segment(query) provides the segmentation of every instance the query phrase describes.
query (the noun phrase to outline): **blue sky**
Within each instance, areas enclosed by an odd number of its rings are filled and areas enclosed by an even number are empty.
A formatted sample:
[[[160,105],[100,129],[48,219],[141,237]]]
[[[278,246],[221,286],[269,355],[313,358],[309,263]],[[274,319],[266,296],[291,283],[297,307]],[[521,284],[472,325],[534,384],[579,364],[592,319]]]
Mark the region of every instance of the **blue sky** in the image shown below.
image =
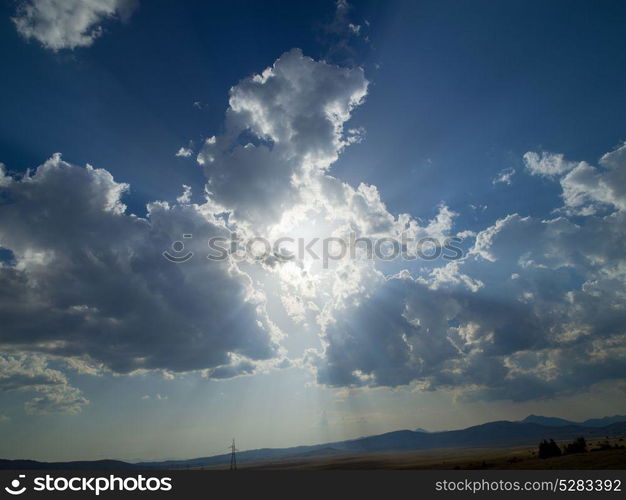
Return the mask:
[[[336,173],[352,183],[369,182],[378,185],[391,209],[429,215],[442,199],[460,208],[469,203],[498,206],[515,202],[507,193],[495,192],[477,171],[491,177],[504,167],[520,167],[522,153],[536,148],[560,151],[574,158],[593,160],[624,139],[626,95],[624,76],[623,26],[626,10],[618,1],[595,8],[587,2],[506,2],[496,6],[488,2],[465,6],[452,2],[395,2],[391,5],[357,2],[351,13],[355,20],[369,19],[371,44],[360,48],[354,62],[364,66],[373,84],[367,104],[357,111],[352,121],[368,130],[368,140],[346,152],[335,167]],[[280,53],[297,46],[314,59],[328,55],[320,28],[333,17],[333,2],[304,3],[294,10],[282,2],[228,4],[189,2],[179,5],[156,1],[142,7],[130,24],[107,23],[107,34],[89,48],[50,54],[34,42],[24,43],[10,21],[15,6],[8,2],[2,5],[2,59],[9,68],[3,81],[2,162],[19,171],[40,162],[52,151],[60,150],[78,164],[93,162],[133,186],[129,201],[141,212],[146,201],[176,196],[181,183],[204,182],[190,162],[172,160],[171,153],[190,140],[197,141],[220,130],[229,88],[242,78],[271,64]],[[534,197],[533,209],[551,210],[554,203],[536,195],[537,183],[525,187]],[[395,187],[386,172],[398,169],[404,173]],[[410,186],[423,185],[417,198]],[[412,172],[412,182],[406,182],[405,173]],[[197,100],[203,104],[200,110],[192,106]],[[429,159],[437,165],[427,169]]]
[[[0,312],[6,325],[0,375],[1,423],[13,436],[0,445],[0,456],[50,459],[187,457],[220,453],[234,434],[245,448],[320,442],[406,427],[449,428],[543,412],[576,420],[624,411],[625,370],[623,217],[626,212],[626,36],[626,6],[621,2],[301,2],[182,2],[117,0],[72,2],[93,18],[85,25],[55,15],[55,1],[25,0],[0,5],[0,54],[3,64],[0,127],[0,243],[6,296],[0,297]],[[164,261],[159,254],[184,233],[193,233],[193,252],[203,252],[200,239],[234,229],[247,235],[325,237],[351,226],[362,236],[391,236],[409,219],[415,234],[440,238],[463,234],[466,253],[461,262],[341,262],[329,270],[240,262],[236,274],[223,263],[207,269],[196,259],[186,268]],[[596,397],[593,412],[580,398]]]

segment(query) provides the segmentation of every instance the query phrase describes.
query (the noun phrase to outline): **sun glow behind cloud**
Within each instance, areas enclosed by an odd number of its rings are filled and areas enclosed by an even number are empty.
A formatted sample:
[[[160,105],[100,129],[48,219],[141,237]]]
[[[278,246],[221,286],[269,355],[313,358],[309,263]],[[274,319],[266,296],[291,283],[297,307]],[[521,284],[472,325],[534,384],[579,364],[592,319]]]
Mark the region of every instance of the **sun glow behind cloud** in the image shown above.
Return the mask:
[[[347,144],[343,130],[353,108],[364,101],[367,84],[361,69],[347,69],[312,60],[296,49],[281,56],[272,67],[233,86],[224,133],[207,141],[197,159],[206,172],[209,196],[203,205],[192,204],[189,187],[175,204],[154,201],[149,207],[147,220],[126,215],[120,197],[127,188],[102,170],[74,167],[56,155],[34,173],[18,181],[4,175],[2,185],[19,204],[5,206],[5,211],[19,208],[22,218],[3,217],[2,244],[16,255],[15,267],[2,267],[6,277],[18,273],[15,294],[34,294],[63,311],[57,320],[73,327],[75,333],[69,341],[53,329],[45,339],[19,340],[20,350],[41,349],[42,340],[48,341],[47,354],[85,356],[114,372],[132,373],[138,370],[162,370],[170,374],[199,370],[209,377],[221,379],[297,365],[314,371],[318,382],[331,386],[394,386],[412,384],[426,388],[467,387],[466,396],[521,399],[568,390],[569,363],[561,354],[563,349],[597,349],[621,363],[614,330],[584,346],[571,346],[571,327],[589,334],[594,328],[584,315],[575,327],[554,314],[583,306],[576,302],[593,300],[604,286],[616,286],[624,272],[600,254],[586,256],[588,264],[576,263],[576,272],[588,274],[580,291],[562,277],[568,254],[536,250],[537,245],[562,246],[561,238],[589,230],[561,218],[541,222],[512,214],[476,235],[474,249],[459,262],[406,263],[407,271],[387,275],[375,260],[365,258],[362,252],[325,263],[320,259],[209,262],[201,258],[176,266],[160,259],[160,249],[184,233],[194,236],[189,247],[202,257],[203,237],[235,231],[244,237],[312,239],[359,237],[398,237],[401,233],[441,239],[451,235],[456,214],[442,204],[435,219],[424,224],[407,214],[390,214],[375,187],[362,184],[355,188],[330,175],[329,168]],[[567,208],[600,205],[616,209],[595,224],[612,233],[622,216],[618,173],[623,167],[621,149],[603,157],[606,173],[573,164],[559,171]],[[29,280],[57,280],[54,269],[77,273],[77,281],[107,265],[127,266],[136,282],[118,282],[129,303],[161,308],[160,327],[150,326],[132,310],[96,297],[102,286],[95,283],[91,299],[42,294]],[[102,229],[65,256],[42,231],[36,239],[20,225],[34,209],[32,191],[49,193],[38,197],[37,210],[45,209],[57,186],[80,183],[91,196],[66,200],[82,215],[62,230],[70,241],[86,223]],[[165,288],[159,294],[170,301],[169,310],[153,304],[137,290],[153,291],[160,286],[153,276],[179,280],[185,291],[185,303]],[[302,329],[313,333],[320,339],[294,357],[280,344]],[[127,356],[114,356],[108,347],[93,342],[98,331],[107,331],[114,345],[126,345]],[[126,235],[114,248],[98,244],[107,225]],[[543,296],[534,283],[536,279],[547,280],[564,291],[563,297]],[[529,169],[539,172],[550,157],[527,154]],[[150,342],[128,343],[136,334],[119,335],[137,328],[150,333]],[[492,296],[497,287],[510,302],[494,310]],[[610,197],[596,195],[600,182],[615,186]],[[526,238],[501,239],[501,232],[523,230]],[[49,213],[48,229],[60,227],[54,211]],[[27,318],[17,315],[14,325],[30,329]],[[589,174],[574,184],[574,174],[582,168]],[[182,304],[187,312],[183,324],[176,324]],[[596,363],[591,381],[603,379]],[[240,141],[245,131],[253,141]],[[589,208],[580,208],[582,215],[592,214]],[[504,276],[493,282],[493,272]]]

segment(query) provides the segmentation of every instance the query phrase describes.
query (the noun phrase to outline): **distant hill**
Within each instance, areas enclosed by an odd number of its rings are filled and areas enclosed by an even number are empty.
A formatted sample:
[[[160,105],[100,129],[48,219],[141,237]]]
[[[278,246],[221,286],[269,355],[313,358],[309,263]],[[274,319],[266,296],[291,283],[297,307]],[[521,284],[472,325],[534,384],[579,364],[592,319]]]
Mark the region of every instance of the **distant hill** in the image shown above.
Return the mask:
[[[530,415],[520,422],[525,423],[532,423],[547,426],[552,426],[556,427],[573,425],[587,427],[603,427],[615,423],[622,422],[626,422],[626,415],[617,415],[610,417],[595,418],[586,420],[583,422],[576,422],[556,417],[549,417]]]
[[[123,461],[113,460],[83,461],[57,462],[42,462],[31,460],[10,460],[0,459],[0,469],[27,470],[37,470],[41,469],[56,470],[122,470],[141,469],[141,467]]]
[[[422,433],[427,433],[431,432],[425,429],[420,427],[420,428],[415,429],[415,432]]]
[[[521,421],[523,423],[530,423],[542,425],[547,426],[554,426],[556,427],[563,426],[580,425],[575,422],[560,418],[556,417],[547,417],[534,415],[530,415]]]
[[[555,418],[531,416],[520,422],[496,421],[452,431],[430,432],[402,430],[350,440],[315,445],[273,449],[268,448],[238,452],[237,457],[240,464],[287,458],[322,456],[329,456],[341,454],[358,454],[407,451],[443,448],[499,447],[537,444],[542,439],[568,440],[582,435],[588,438],[597,438],[607,436],[626,436],[626,421],[621,420],[614,422],[619,416],[588,420],[590,426]],[[228,465],[230,458],[230,453],[221,455],[184,460],[171,460],[155,462],[142,462],[133,464],[112,460],[46,463],[29,460],[0,460],[0,469],[44,469],[67,470],[128,470],[167,469],[210,467]],[[535,419],[547,419],[548,424],[536,423]],[[601,427],[602,422],[612,422]]]
[[[626,422],[626,415],[614,415],[616,416],[590,419],[583,421],[581,425],[589,427],[602,427],[616,423],[622,422]]]

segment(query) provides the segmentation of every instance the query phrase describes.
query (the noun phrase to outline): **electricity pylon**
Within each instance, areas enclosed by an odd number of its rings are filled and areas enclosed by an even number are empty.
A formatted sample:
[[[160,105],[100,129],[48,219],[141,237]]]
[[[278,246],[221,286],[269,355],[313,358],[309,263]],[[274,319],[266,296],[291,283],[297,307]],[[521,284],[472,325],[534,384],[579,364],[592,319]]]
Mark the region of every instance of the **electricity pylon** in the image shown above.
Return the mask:
[[[233,437],[232,442],[232,443],[230,447],[231,451],[230,468],[230,470],[237,470],[236,452],[238,451],[236,448],[235,444],[235,440]]]

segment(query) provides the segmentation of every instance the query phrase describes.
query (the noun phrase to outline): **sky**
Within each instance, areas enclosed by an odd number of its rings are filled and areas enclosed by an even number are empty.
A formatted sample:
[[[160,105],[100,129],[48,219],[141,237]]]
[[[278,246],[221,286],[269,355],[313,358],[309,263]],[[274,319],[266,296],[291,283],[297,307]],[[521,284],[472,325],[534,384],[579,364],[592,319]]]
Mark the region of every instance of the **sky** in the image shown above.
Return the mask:
[[[533,1],[486,2],[408,1],[233,2],[117,0],[19,0],[0,3],[0,165],[0,457],[47,460],[188,458],[225,453],[233,436],[241,449],[320,443],[406,428],[455,429],[499,419],[516,420],[533,413],[579,420],[626,412],[626,83],[626,6],[623,2]],[[272,242],[285,237],[307,241],[349,241],[350,235],[372,241],[408,241],[400,259],[371,259],[362,248],[338,257],[329,245],[326,258],[228,253],[223,259],[208,259],[207,241],[233,236]],[[458,244],[456,258],[423,258],[418,241]]]

